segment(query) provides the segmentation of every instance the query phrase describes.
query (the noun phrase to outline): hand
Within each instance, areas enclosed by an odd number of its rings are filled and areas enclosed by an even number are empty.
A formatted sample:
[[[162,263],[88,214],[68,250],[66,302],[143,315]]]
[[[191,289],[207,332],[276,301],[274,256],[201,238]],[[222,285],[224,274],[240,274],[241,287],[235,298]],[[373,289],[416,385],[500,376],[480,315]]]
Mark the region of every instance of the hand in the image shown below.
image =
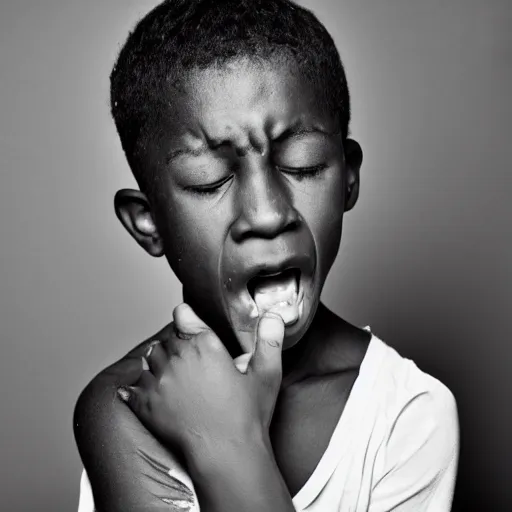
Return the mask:
[[[174,310],[174,333],[166,340],[151,344],[145,356],[149,369],[143,371],[135,386],[119,388],[119,394],[146,427],[166,444],[183,450],[186,458],[187,453],[205,449],[209,452],[216,449],[222,450],[223,443],[245,443],[266,438],[280,386],[282,374],[281,353],[284,334],[284,323],[278,315],[269,314],[261,318],[257,328],[255,350],[243,374],[244,367],[247,362],[246,356],[234,361],[218,337],[194,312],[187,304],[182,304]]]

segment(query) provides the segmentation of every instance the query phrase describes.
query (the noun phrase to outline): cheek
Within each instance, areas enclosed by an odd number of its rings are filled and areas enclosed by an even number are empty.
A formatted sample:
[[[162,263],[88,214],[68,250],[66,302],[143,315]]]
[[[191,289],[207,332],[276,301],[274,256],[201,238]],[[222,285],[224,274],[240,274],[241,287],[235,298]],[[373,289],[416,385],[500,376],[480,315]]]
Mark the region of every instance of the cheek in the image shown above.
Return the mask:
[[[343,186],[341,173],[336,173],[312,194],[312,201],[308,201],[304,206],[301,212],[305,219],[314,237],[319,260],[324,265],[330,266],[334,260],[338,251],[341,235],[344,206],[343,193]]]
[[[219,260],[226,231],[217,215],[198,207],[196,203],[184,204],[177,201],[172,206],[166,205],[165,213],[161,215],[162,225],[159,229],[164,242],[166,256],[174,272],[183,285],[190,287],[210,287],[212,278],[217,275]]]

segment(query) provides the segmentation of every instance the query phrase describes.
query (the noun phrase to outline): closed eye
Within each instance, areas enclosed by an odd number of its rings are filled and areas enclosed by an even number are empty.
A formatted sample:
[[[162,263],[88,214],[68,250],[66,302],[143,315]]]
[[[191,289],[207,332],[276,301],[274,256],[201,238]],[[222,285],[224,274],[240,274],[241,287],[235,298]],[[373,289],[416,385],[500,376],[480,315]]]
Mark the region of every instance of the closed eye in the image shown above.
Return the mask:
[[[304,179],[313,178],[319,174],[327,168],[327,164],[320,164],[320,165],[308,167],[290,168],[276,166],[278,170],[286,174],[294,176],[294,178],[300,181]]]
[[[304,179],[310,179],[316,177],[329,166],[326,164],[318,164],[320,165],[305,167],[289,167],[275,166],[279,171],[289,175],[292,175],[296,180],[301,181]],[[216,182],[204,185],[190,186],[185,187],[185,189],[190,191],[197,195],[201,195],[206,196],[215,194],[223,185],[232,180],[233,175],[230,175]]]
[[[230,175],[225,178],[213,183],[203,185],[193,186],[189,186],[185,187],[185,190],[188,190],[198,195],[211,195],[216,193],[221,187],[232,179],[234,175]]]

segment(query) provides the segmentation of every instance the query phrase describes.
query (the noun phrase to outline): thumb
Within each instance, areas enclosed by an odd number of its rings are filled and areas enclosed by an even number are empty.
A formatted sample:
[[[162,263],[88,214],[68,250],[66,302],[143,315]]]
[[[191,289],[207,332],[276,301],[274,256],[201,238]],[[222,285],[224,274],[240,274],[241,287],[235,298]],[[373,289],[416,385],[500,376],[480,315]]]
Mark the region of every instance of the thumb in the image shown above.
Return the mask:
[[[275,379],[281,380],[282,368],[281,356],[285,329],[284,323],[281,317],[274,313],[266,312],[261,317],[258,324],[255,350],[250,365],[253,371],[265,379],[268,379],[270,383]]]

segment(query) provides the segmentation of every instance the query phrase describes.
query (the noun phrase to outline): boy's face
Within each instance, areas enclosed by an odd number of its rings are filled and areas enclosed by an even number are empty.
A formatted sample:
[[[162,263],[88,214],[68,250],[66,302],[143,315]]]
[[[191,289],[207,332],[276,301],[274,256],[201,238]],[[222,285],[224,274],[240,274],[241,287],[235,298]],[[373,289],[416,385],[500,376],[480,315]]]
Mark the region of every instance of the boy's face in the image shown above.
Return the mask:
[[[238,60],[221,67],[195,71],[188,75],[184,89],[169,91],[169,110],[138,157],[139,167],[158,180],[146,204],[144,195],[123,191],[116,201],[120,218],[140,244],[153,255],[165,255],[184,288],[184,300],[226,341],[234,334],[245,352],[252,350],[259,306],[275,292],[280,277],[250,280],[259,274],[274,274],[291,268],[296,270],[281,276],[281,286],[293,286],[286,280],[298,278],[298,297],[280,296],[289,299],[284,349],[291,347],[304,335],[315,313],[326,277],[336,257],[341,237],[343,212],[353,206],[357,196],[360,147],[352,141],[344,149],[337,120],[326,111],[312,87],[299,75],[281,65]],[[156,225],[152,229],[149,214]]]

